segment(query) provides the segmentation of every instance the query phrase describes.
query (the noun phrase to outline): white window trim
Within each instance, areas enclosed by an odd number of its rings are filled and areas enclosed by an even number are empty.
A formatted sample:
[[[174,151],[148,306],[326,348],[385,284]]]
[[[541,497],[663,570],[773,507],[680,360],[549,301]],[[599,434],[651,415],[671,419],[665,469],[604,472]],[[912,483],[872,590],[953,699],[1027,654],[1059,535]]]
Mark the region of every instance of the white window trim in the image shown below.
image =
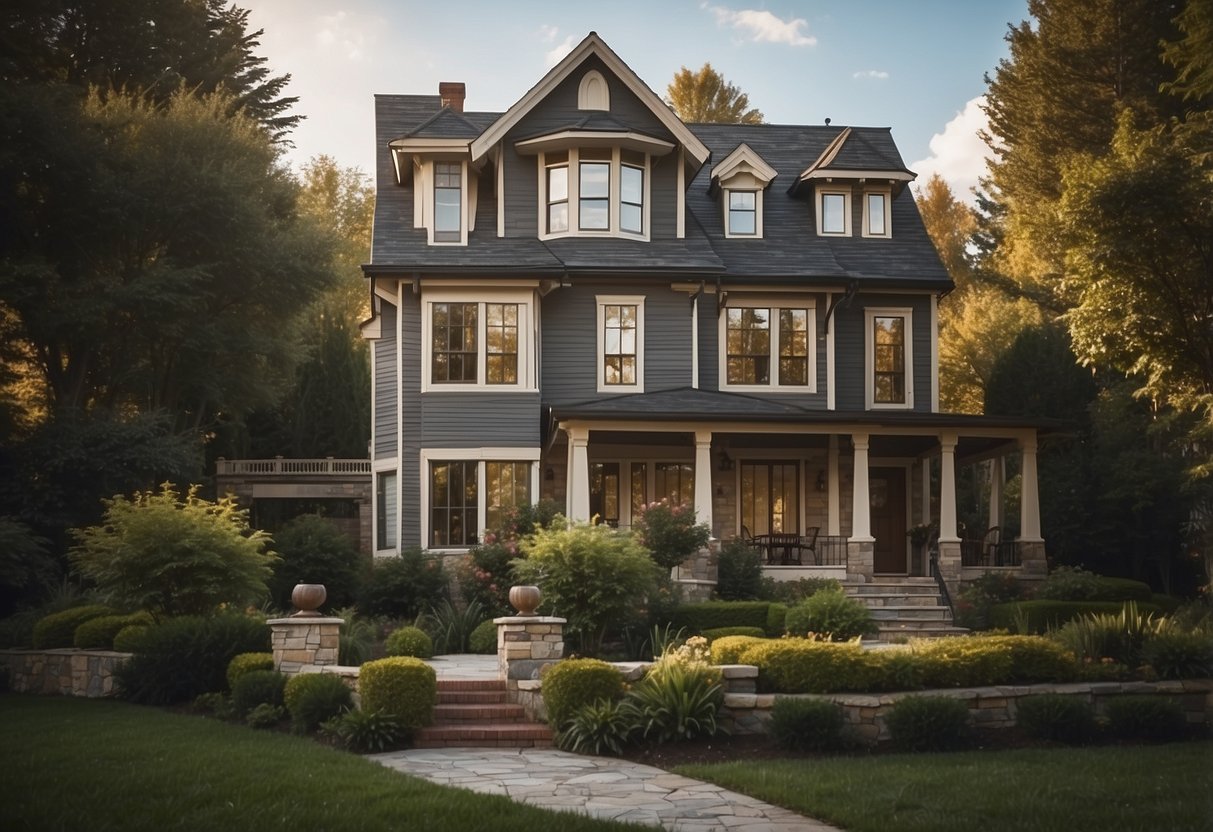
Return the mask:
[[[403,511],[402,507],[401,496],[402,473],[398,459],[393,457],[374,460],[372,464],[372,533],[373,549],[375,557],[383,557],[397,554],[401,549]],[[378,531],[379,521],[378,478],[382,474],[394,474],[396,478],[396,500],[397,520],[395,532],[396,542],[394,547],[379,547]]]
[[[536,342],[533,325],[534,315],[534,293],[533,289],[501,290],[492,291],[481,288],[462,290],[423,290],[421,301],[422,376],[421,393],[459,392],[536,392],[535,354]],[[432,381],[432,337],[433,303],[477,303],[479,307],[477,319],[477,381],[473,383],[456,383],[436,382]],[[486,303],[506,303],[519,305],[518,334],[518,381],[514,384],[488,384],[486,378],[487,349],[486,330],[487,323],[484,307]]]
[[[815,298],[807,296],[786,296],[752,297],[729,299],[725,309],[748,308],[770,309],[771,327],[770,383],[762,385],[729,384],[728,379],[727,314],[718,315],[718,389],[739,392],[781,393],[786,394],[814,394],[818,392],[817,330]],[[809,376],[807,385],[780,385],[778,379],[779,309],[806,309],[807,353]]]
[[[477,460],[477,541],[482,540],[486,530],[484,525],[487,507],[486,471],[485,461],[515,461],[531,463],[530,480],[531,499],[538,500],[539,488],[540,449],[527,447],[509,448],[488,447],[484,448],[424,449],[420,451],[420,507],[421,545],[424,550],[441,553],[456,553],[469,551],[469,546],[433,548],[428,547],[431,536],[431,511],[430,496],[431,462]]]
[[[580,200],[580,153],[578,148],[568,149],[568,231],[548,232],[547,152],[538,153],[538,217],[539,239],[544,240],[572,237],[612,237],[645,241],[650,240],[651,224],[652,155],[645,152],[643,165],[632,165],[644,170],[644,204],[642,210],[643,231],[639,234],[622,230],[620,224],[621,200],[621,148],[615,147],[611,149],[610,169],[609,220],[610,228],[602,230],[580,230],[579,204]]]
[[[865,308],[865,402],[867,410],[912,410],[914,406],[913,344],[913,310],[909,308],[883,307]],[[874,401],[874,321],[875,317],[904,317],[903,329],[905,336],[904,359],[906,401],[902,403],[878,403]]]
[[[596,367],[597,389],[598,393],[616,393],[627,394],[644,392],[644,353],[645,333],[644,312],[645,296],[597,295],[596,300]],[[636,360],[636,383],[631,385],[623,384],[607,384],[605,378],[605,317],[604,308],[608,305],[635,305],[637,309]]]
[[[816,188],[815,197],[815,206],[816,228],[818,236],[848,237],[852,235],[852,219],[851,192],[850,188],[825,186]],[[842,195],[844,202],[843,214],[844,222],[844,229],[841,233],[837,232],[828,232],[823,230],[823,196],[828,195]]]
[[[863,193],[863,221],[862,236],[886,239],[892,237],[891,226],[891,206],[892,200],[891,189],[866,189]],[[880,195],[884,200],[884,212],[885,228],[883,233],[872,233],[870,229],[869,210],[869,196]]]
[[[724,229],[726,238],[749,239],[763,239],[763,198],[764,190],[760,188],[723,188],[723,195]],[[743,233],[733,233],[730,226],[730,210],[729,206],[730,196],[734,192],[749,192],[755,194],[755,232],[751,234]]]
[[[474,213],[474,207],[470,205],[469,168],[466,160],[440,159],[436,161],[447,162],[456,161],[461,167],[460,241],[438,241],[434,239],[436,220],[434,200],[435,160],[426,160],[422,166],[421,182],[415,179],[414,189],[422,188],[422,220],[427,230],[427,243],[432,246],[466,246],[468,238],[471,217]]]
[[[599,463],[618,463],[620,467],[620,507],[619,528],[624,529],[630,528],[638,518],[632,516],[631,468],[634,463],[643,463],[646,467],[645,493],[651,500],[655,496],[656,480],[656,467],[660,464],[694,465],[695,460],[693,454],[680,457],[667,455],[651,456],[647,450],[632,446],[621,446],[610,451],[592,449],[588,456],[588,465]]]

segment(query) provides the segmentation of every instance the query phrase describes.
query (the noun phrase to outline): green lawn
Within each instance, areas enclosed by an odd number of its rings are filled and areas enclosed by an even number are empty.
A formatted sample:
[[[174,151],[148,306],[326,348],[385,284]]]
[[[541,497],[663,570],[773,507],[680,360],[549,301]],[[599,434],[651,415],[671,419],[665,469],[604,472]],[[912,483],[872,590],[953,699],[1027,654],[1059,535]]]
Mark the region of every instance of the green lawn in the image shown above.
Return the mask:
[[[568,831],[637,829],[629,826],[524,806],[503,797],[484,796],[430,784],[304,738],[250,730],[240,726],[111,701],[0,695],[0,830],[58,830],[205,830],[209,832],[358,830],[466,832],[470,830]]]
[[[1213,742],[1193,742],[1151,746],[1050,749],[780,760],[680,766],[678,773],[707,780],[856,832],[1112,832],[1210,832],[1213,828]]]

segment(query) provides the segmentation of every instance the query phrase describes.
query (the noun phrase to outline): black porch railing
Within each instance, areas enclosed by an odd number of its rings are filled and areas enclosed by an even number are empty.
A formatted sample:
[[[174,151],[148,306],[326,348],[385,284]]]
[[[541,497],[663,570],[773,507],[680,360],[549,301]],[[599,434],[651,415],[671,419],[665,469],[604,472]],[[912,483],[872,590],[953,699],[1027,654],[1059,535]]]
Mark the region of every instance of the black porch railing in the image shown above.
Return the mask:
[[[961,540],[962,567],[1017,567],[1021,565],[1021,545],[1016,541],[1006,541],[994,543],[984,542],[980,540]]]
[[[939,567],[939,557],[938,542],[933,542],[929,551],[929,566],[931,575],[934,579],[940,594],[949,611],[950,616],[953,621],[955,620],[955,609],[950,592]]]
[[[838,535],[819,535],[815,544],[816,557],[814,565],[831,566],[847,566],[847,537]]]

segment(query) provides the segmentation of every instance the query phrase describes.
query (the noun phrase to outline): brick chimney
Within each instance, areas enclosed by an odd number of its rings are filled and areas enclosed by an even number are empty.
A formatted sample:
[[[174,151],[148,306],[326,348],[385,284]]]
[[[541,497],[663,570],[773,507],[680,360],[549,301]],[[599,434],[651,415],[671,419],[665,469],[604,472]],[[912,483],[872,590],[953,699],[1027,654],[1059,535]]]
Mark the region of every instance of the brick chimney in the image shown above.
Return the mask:
[[[462,113],[464,108],[465,92],[465,84],[462,82],[440,82],[439,87],[439,94],[442,106],[449,106],[451,110],[458,113]]]

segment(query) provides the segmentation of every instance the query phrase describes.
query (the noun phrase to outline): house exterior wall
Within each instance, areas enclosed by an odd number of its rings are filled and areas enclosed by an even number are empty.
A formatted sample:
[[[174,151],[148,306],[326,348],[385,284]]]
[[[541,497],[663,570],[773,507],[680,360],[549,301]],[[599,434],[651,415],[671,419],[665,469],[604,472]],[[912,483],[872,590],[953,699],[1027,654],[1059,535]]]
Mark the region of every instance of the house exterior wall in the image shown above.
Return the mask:
[[[846,309],[841,306],[835,311],[836,409],[860,411],[866,409],[865,390],[867,375],[866,310],[881,308],[909,308],[912,312],[912,330],[911,334],[914,402],[912,410],[916,412],[930,412],[932,403],[931,374],[932,341],[930,295],[926,293],[916,294],[863,294],[857,296]]]
[[[396,332],[396,308],[384,302],[381,310],[382,322],[382,336],[372,344],[374,380],[374,459],[394,458],[398,450],[397,420],[398,416],[398,389],[396,381],[398,354]]]

